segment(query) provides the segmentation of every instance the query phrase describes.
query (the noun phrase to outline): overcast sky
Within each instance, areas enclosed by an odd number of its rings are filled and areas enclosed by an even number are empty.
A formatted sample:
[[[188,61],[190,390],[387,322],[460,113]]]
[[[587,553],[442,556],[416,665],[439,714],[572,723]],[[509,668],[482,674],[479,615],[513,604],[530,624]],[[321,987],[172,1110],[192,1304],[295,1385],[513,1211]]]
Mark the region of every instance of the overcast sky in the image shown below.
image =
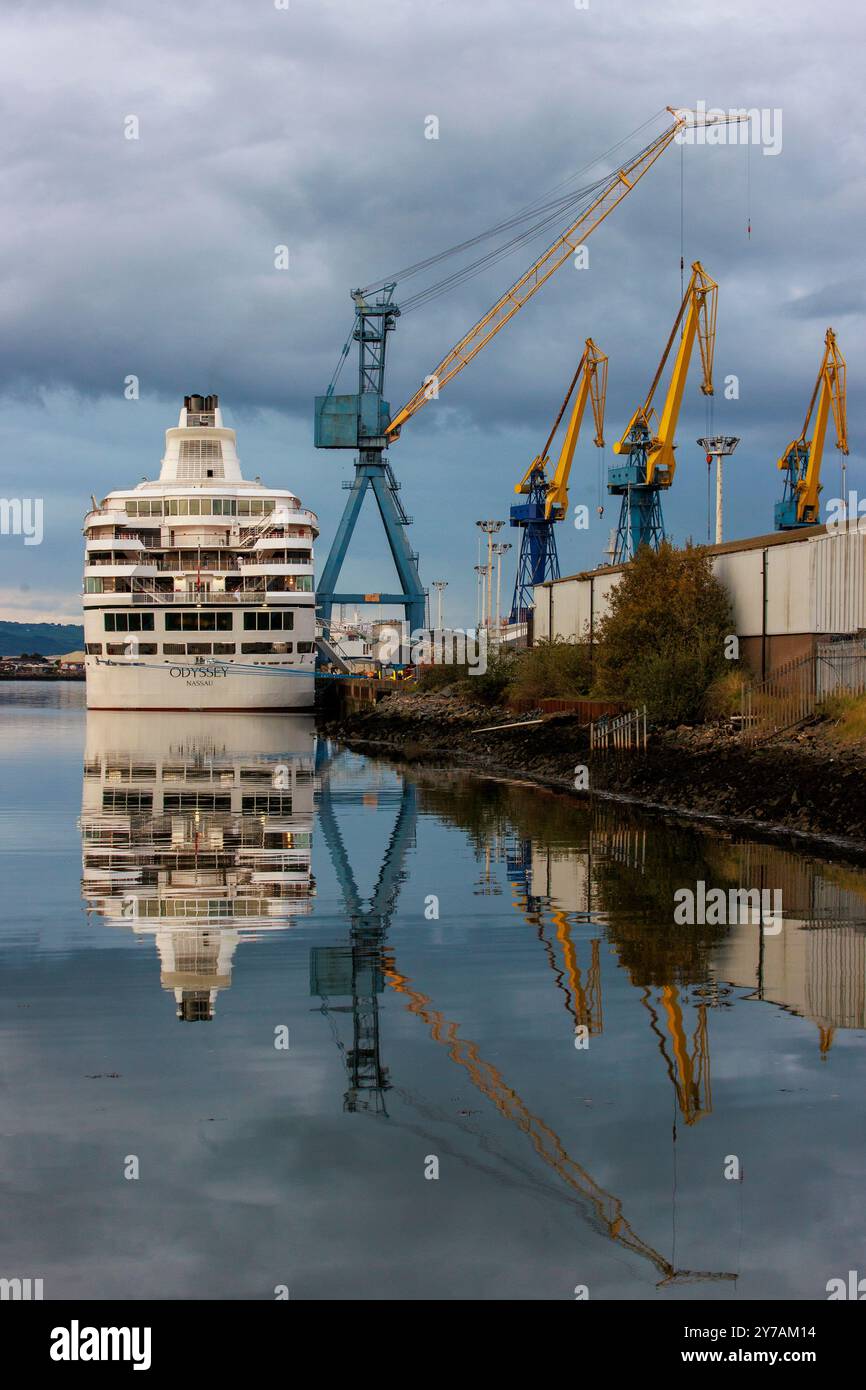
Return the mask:
[[[858,68],[865,20],[853,4],[786,1],[638,5],[634,0],[474,0],[288,0],[183,0],[38,0],[5,0],[0,28],[0,94],[4,217],[0,226],[0,496],[45,498],[45,541],[37,547],[0,535],[0,617],[75,621],[80,609],[82,521],[90,497],[153,475],[184,393],[219,392],[247,474],[294,490],[320,515],[319,572],[343,504],[353,455],[313,450],[312,401],[327,385],[353,317],[349,290],[479,232],[585,166],[669,105],[776,110],[772,154],[757,147],[672,147],[590,241],[588,270],[566,265],[466,371],[410,423],[391,450],[425,583],[447,578],[446,619],[473,620],[477,518],[507,516],[514,484],[542,444],[588,334],[610,355],[606,454],[645,395],[680,300],[681,213],[686,264],[699,257],[720,285],[714,428],[743,437],[730,471],[726,528],[730,538],[771,531],[779,452],[799,432],[830,323],[849,362],[849,485],[866,494],[861,436],[864,292],[859,247],[864,197]],[[387,393],[395,410],[533,256],[526,248],[399,323],[390,343]],[[677,479],[663,506],[674,539],[707,536],[706,464],[694,441],[709,422],[693,371],[680,423]],[[559,527],[563,573],[599,563],[618,509],[599,489],[599,462],[587,431],[574,466],[570,501],[590,506],[590,531]],[[394,584],[378,528],[367,514],[341,582],[367,591]],[[828,443],[824,499],[838,494],[838,456]],[[124,378],[139,377],[140,400],[124,400]],[[275,269],[274,247],[289,246],[289,270]],[[739,400],[724,400],[722,382],[738,376]],[[438,140],[424,138],[430,115],[438,118]],[[660,116],[629,148],[664,127]],[[340,383],[352,390],[352,361]]]

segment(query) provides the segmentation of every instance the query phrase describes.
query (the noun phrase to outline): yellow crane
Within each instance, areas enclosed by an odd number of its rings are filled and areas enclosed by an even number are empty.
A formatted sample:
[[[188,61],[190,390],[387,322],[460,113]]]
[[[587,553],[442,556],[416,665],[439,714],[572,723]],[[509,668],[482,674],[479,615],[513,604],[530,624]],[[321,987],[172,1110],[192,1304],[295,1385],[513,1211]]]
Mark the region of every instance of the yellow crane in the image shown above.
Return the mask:
[[[393,952],[386,950],[383,954],[383,974],[386,984],[398,994],[406,997],[406,1010],[426,1023],[431,1038],[446,1049],[450,1060],[463,1069],[474,1086],[495,1105],[500,1113],[526,1135],[541,1160],[549,1166],[581,1202],[597,1229],[619,1246],[648,1260],[661,1275],[657,1287],[701,1281],[735,1281],[737,1276],[731,1272],[680,1269],[639,1236],[626,1218],[621,1201],[599,1184],[587,1170],[569,1155],[557,1133],[540,1117],[531,1112],[518,1092],[512,1087],[494,1064],[482,1057],[475,1041],[459,1037],[459,1025],[434,1007],[430,998],[415,988],[410,978],[398,972]]]
[[[692,266],[691,277],[660,362],[643,405],[636,410],[619,441],[612,446],[615,454],[626,457],[627,462],[610,467],[607,491],[622,498],[614,561],[619,564],[633,558],[642,544],[657,549],[665,537],[659,490],[670,488],[675,472],[675,435],[695,340],[699,345],[702,368],[701,392],[707,397],[713,394],[712,373],[715,343],[718,287],[697,260]],[[653,405],[654,396],[681,325],[682,333],[660,419]]]
[[[836,447],[844,455],[848,455],[847,425],[846,363],[838,347],[833,329],[828,327],[825,336],[825,349],[801,434],[784,449],[777,465],[786,475],[782,500],[776,503],[774,517],[775,529],[782,530],[814,525],[820,522],[819,498],[822,488],[820,479],[824,445],[829,416],[832,409],[836,435]]]
[[[602,449],[607,386],[608,358],[588,337],[579,363],[541,453],[536,456],[515,488],[515,493],[529,497],[527,502],[510,507],[510,525],[521,529],[521,542],[511,612],[511,623],[526,621],[534,603],[534,586],[559,578],[560,573],[554,525],[568,514],[568,481],[587,403],[591,402],[595,426],[594,444]],[[572,395],[574,401],[553,476],[549,475],[549,450]]]
[[[669,1057],[665,1037],[659,1025],[657,1013],[653,1005],[649,988],[643,989],[642,1002],[650,1014],[652,1028],[659,1041],[659,1047],[676,1094],[680,1111],[686,1124],[691,1126],[705,1115],[712,1112],[712,1100],[710,1058],[706,1006],[700,1003],[697,1009],[697,1024],[690,1049],[685,1027],[678,989],[671,984],[661,988],[661,1003],[673,1049],[673,1060]]]
[[[315,447],[357,450],[354,479],[317,588],[317,611],[327,635],[334,603],[401,605],[412,630],[425,626],[426,597],[416,559],[405,532],[410,522],[399,497],[399,485],[384,452],[398,437],[404,424],[461,372],[576,251],[627,196],[669,145],[688,130],[749,120],[748,114],[706,115],[681,108],[667,107],[673,122],[636,155],[581,193],[590,199],[582,211],[443,358],[394,417],[384,396],[387,342],[401,312],[393,297],[398,280],[442,258],[437,256],[389,279],[352,291],[356,319],[326,393],[315,398]],[[338,592],[337,583],[368,488],[374,492],[401,588],[395,593]],[[354,339],[359,345],[357,392],[335,395],[336,377]]]

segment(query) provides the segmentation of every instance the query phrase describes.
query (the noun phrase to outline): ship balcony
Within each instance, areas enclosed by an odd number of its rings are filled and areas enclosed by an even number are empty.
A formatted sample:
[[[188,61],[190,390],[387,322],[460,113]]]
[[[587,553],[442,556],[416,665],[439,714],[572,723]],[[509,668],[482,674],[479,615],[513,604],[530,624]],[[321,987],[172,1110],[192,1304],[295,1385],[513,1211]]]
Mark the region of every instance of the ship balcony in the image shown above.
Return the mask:
[[[129,515],[124,507],[114,506],[103,508],[98,508],[87,513],[84,520],[84,529],[96,525],[105,525],[128,526],[130,520]],[[135,517],[135,525],[143,527],[159,527],[162,521],[162,517],[156,516]]]
[[[255,559],[239,559],[237,565],[238,570],[252,571],[260,574],[268,573],[281,574],[300,570],[312,573],[314,567],[312,558],[300,560],[281,560],[269,559],[263,556]]]
[[[242,570],[253,569],[261,573],[284,573],[306,570],[313,572],[313,558],[286,560],[273,560],[263,556],[256,558],[239,557],[231,552],[220,552],[208,551],[192,556],[172,555],[162,556],[153,563],[160,572],[179,574],[194,572],[219,575],[238,572]]]
[[[109,570],[118,577],[124,576],[157,574],[159,567],[155,561],[149,562],[126,558],[107,558],[103,559],[88,557],[86,562],[84,571],[85,575]]]
[[[309,593],[312,599],[312,590],[276,589],[266,589],[263,585],[247,586],[230,591],[214,590],[205,587],[170,591],[162,591],[145,587],[134,587],[129,594],[111,594],[112,603],[124,598],[131,599],[132,605],[164,605],[181,604],[188,605],[263,604],[269,601],[280,601],[297,593]]]
[[[145,589],[134,589],[127,597],[131,599],[132,605],[165,605],[180,604],[189,605],[236,604],[246,602],[263,602],[267,593],[263,590],[235,591],[229,592],[200,589],[192,589],[185,591],[161,591]],[[115,594],[113,598],[124,597]]]

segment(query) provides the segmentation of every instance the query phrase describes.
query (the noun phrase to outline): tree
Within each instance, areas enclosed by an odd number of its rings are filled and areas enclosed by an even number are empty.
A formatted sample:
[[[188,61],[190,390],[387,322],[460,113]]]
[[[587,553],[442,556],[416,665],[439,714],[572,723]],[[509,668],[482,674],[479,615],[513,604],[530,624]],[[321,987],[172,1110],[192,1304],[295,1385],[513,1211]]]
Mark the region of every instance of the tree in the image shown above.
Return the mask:
[[[731,607],[726,591],[712,573],[709,555],[691,544],[678,550],[665,541],[657,552],[643,546],[625,570],[611,598],[609,612],[597,627],[594,693],[607,698],[627,700],[630,704],[647,706],[650,717],[661,723],[696,722],[703,717],[706,694],[712,682],[734,666],[725,654],[725,640],[735,632]]]

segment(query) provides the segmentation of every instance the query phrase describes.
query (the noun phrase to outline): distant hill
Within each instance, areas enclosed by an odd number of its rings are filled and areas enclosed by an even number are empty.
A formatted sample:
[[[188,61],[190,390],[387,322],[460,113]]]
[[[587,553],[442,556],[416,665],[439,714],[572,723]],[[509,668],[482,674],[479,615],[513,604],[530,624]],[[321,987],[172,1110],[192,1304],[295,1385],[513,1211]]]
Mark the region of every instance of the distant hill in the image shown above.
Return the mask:
[[[15,656],[25,653],[38,653],[45,656],[56,656],[83,649],[84,643],[84,630],[82,625],[53,623],[22,623],[0,620],[0,656]]]

